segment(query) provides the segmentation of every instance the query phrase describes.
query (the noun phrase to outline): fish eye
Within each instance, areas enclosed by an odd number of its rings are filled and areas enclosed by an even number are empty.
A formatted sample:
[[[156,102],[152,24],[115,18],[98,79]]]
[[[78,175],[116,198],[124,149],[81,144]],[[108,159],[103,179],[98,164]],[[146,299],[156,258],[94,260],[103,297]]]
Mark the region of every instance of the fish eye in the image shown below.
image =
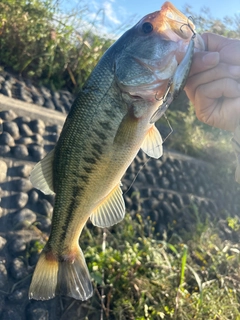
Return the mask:
[[[153,26],[150,22],[146,22],[144,23],[143,23],[142,27],[142,31],[147,34],[152,32],[153,28]]]

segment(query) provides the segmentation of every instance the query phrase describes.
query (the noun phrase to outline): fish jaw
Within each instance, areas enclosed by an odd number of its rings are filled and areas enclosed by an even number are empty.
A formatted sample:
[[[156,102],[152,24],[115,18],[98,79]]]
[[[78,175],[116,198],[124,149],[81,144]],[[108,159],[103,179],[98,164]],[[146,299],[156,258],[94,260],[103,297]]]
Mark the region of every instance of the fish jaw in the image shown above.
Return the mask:
[[[162,6],[160,11],[159,12],[159,16],[156,22],[155,22],[159,32],[164,36],[166,40],[169,40],[177,42],[181,39],[186,39],[184,40],[189,41],[192,36],[192,31],[194,31],[195,27],[192,21],[188,18],[181,12],[172,4],[169,2],[165,2]]]
[[[186,42],[188,43],[191,39],[194,32],[195,34],[195,26],[191,18],[186,17],[183,13],[176,8],[173,4],[169,2],[165,2],[162,6],[159,13],[159,17],[156,22],[156,26],[158,27],[158,32],[160,32],[165,39],[176,42],[180,41],[183,45],[184,51],[186,50]],[[199,50],[204,50],[205,46],[202,37],[196,33],[196,37],[194,40],[195,48]],[[178,50],[181,50],[181,46],[179,46]]]
[[[182,13],[174,6],[169,2],[165,2],[161,8],[160,12],[161,18],[161,24],[159,27],[159,32],[161,32],[164,38],[178,43],[178,49],[177,60],[179,64],[183,58],[186,51],[189,43],[194,33],[196,34],[194,42],[195,51],[200,51],[205,50],[205,45],[203,40],[201,36],[195,32],[195,27],[193,21]]]

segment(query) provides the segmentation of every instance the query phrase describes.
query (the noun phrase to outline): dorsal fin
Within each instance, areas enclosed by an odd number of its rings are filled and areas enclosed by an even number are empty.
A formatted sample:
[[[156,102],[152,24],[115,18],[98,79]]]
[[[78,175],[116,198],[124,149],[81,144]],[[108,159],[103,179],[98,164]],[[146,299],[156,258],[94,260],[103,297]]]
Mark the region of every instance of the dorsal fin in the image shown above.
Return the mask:
[[[54,154],[54,149],[51,151],[39,162],[36,165],[33,169],[30,175],[30,180],[34,187],[38,189],[44,193],[45,194],[54,194],[53,187],[53,175],[52,171]]]
[[[163,153],[162,143],[163,143],[160,133],[155,126],[156,125],[152,125],[145,137],[145,138],[142,144],[141,149],[149,156],[157,159],[161,157]]]
[[[125,212],[125,205],[124,200],[122,195],[122,191],[119,184],[115,187],[93,212],[90,217],[91,221],[95,226],[102,227],[109,227],[119,222],[124,218]]]

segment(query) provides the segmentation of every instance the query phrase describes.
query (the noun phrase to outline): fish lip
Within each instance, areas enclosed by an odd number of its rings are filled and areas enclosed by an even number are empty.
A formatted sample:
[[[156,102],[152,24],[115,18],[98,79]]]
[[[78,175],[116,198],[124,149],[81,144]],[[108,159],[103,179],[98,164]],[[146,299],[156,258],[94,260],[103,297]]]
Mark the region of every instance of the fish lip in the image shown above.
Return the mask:
[[[142,97],[139,95],[133,93],[132,95],[129,91],[122,91],[123,96],[124,95],[127,95],[131,100],[132,101],[139,101],[144,100],[143,97]]]
[[[142,100],[144,99],[140,96],[135,94],[131,94],[130,92],[126,93],[134,100],[136,101],[138,100]]]
[[[122,89],[122,95],[124,99],[131,103],[137,102],[141,102],[143,101],[148,102],[152,102],[158,100],[156,97],[160,94],[160,96],[164,94],[166,90],[168,82],[168,80],[164,80],[166,81],[162,81],[162,83],[156,83],[151,87],[147,88],[147,85],[144,90],[139,89],[135,91],[137,92],[131,91],[132,87],[128,92],[125,88],[124,92]]]

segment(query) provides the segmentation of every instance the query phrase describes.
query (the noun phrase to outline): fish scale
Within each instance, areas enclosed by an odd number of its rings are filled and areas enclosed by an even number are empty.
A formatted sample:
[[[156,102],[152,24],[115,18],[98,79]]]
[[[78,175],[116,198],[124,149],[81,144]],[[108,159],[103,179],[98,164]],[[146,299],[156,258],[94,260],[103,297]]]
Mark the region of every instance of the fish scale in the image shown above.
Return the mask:
[[[94,181],[91,183],[97,183],[94,169],[104,155],[103,153],[98,158],[91,156],[95,150],[92,147],[97,137],[99,147],[106,152],[107,145],[112,146],[113,140],[122,118],[122,114],[118,117],[112,118],[107,123],[107,127],[111,127],[112,134],[109,136],[106,135],[106,129],[100,123],[99,119],[103,118],[100,114],[109,107],[105,100],[110,98],[105,94],[105,98],[99,98],[100,93],[104,90],[95,90],[91,92],[89,98],[88,82],[73,106],[66,124],[67,131],[64,126],[59,142],[55,149],[55,154],[53,166],[54,170],[54,174],[53,179],[56,185],[56,197],[52,223],[53,229],[49,241],[49,246],[54,250],[56,246],[56,252],[61,251],[62,247],[66,247],[63,238],[67,244],[70,242],[67,232],[55,233],[54,230],[58,230],[61,225],[68,225],[70,231],[72,222],[75,228],[77,224],[82,225],[81,221],[77,223],[78,220],[78,208],[81,204],[79,198],[85,202],[84,192],[86,188],[90,183],[90,179]],[[65,190],[60,183],[67,184],[71,190],[71,181],[76,178],[76,171],[80,175],[88,174],[87,179],[78,179],[78,186],[72,186],[73,189],[69,192],[73,197],[66,197],[65,204],[62,200],[58,205],[58,198],[63,199],[65,195]],[[98,115],[95,111],[89,114],[89,106],[95,105],[100,100]],[[64,161],[65,155],[76,153],[78,157],[72,157],[66,165]],[[89,211],[85,210],[85,217],[81,218],[85,221],[89,216]],[[90,137],[88,133],[92,133],[87,144],[84,142],[86,136]],[[64,192],[63,196],[61,191],[58,193],[58,188]],[[101,63],[97,68],[102,69]],[[67,212],[63,217],[62,211]],[[103,87],[107,85],[103,80]],[[81,133],[77,130],[81,126]],[[92,82],[90,77],[90,86],[92,86]],[[117,92],[116,97],[119,97],[119,92]],[[76,213],[77,219],[73,219]],[[87,98],[84,92],[87,91]],[[84,104],[85,108],[81,108]],[[115,126],[115,133],[113,129]]]
[[[181,62],[192,36],[193,24],[180,12],[167,1],[160,10],[146,16],[124,34],[107,50],[95,68],[74,102],[67,118],[56,146],[42,161],[35,166],[31,174],[30,178],[34,186],[47,194],[56,193],[50,237],[40,256],[34,272],[29,291],[29,298],[44,300],[52,298],[57,294],[63,294],[81,300],[87,300],[93,293],[90,277],[83,254],[79,245],[79,238],[83,228],[89,218],[94,225],[103,228],[111,226],[121,221],[125,214],[125,206],[121,188],[121,179],[126,170],[138,152],[140,148],[151,157],[158,158],[162,155],[162,138],[151,119],[159,107],[159,102],[156,98],[164,95],[169,80],[178,69],[182,67]],[[186,30],[179,27],[188,23],[192,26]],[[189,67],[192,59],[185,58],[184,63]],[[180,70],[189,70],[184,68]]]

